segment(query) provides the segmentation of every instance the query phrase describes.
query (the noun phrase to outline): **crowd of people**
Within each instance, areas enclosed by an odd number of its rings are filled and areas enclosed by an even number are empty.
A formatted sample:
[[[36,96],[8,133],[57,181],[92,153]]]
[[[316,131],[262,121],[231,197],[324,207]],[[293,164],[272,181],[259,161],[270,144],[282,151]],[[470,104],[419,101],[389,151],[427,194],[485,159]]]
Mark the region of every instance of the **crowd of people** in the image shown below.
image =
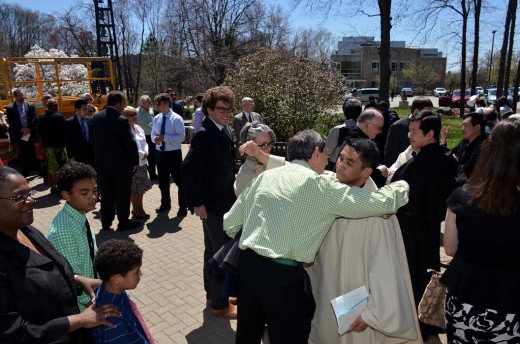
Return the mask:
[[[235,95],[229,87],[217,86],[198,96],[193,123],[195,128],[188,153],[183,159],[181,145],[185,140],[184,110],[171,89],[154,97],[141,96],[138,109],[127,105],[124,93],[115,90],[108,95],[106,109],[92,109],[90,94],[75,102],[76,114],[66,121],[52,98],[46,98],[46,112],[38,117],[19,89],[14,92],[15,101],[8,109],[6,122],[0,115],[18,152],[18,170],[0,166],[0,340],[11,342],[121,342],[153,343],[153,338],[140,313],[125,291],[138,287],[143,251],[133,243],[112,239],[99,247],[86,214],[101,203],[101,230],[110,230],[117,215],[117,231],[134,229],[151,216],[144,211],[144,195],[157,179],[162,199],[156,210],[158,214],[171,211],[170,177],[177,188],[177,218],[191,213],[200,218],[204,238],[203,277],[207,305],[213,316],[237,320],[236,343],[258,343],[267,336],[271,343],[421,343],[441,330],[418,320],[417,308],[433,271],[440,271],[441,224],[445,222],[443,245],[447,255],[454,256],[441,280],[447,287],[446,308],[447,334],[449,343],[509,343],[520,338],[520,304],[515,301],[520,252],[520,116],[501,117],[500,109],[492,105],[463,115],[462,128],[463,140],[451,149],[445,145],[450,131],[427,97],[415,97],[409,115],[400,120],[385,101],[363,107],[358,99],[349,99],[343,104],[344,122],[331,129],[327,138],[308,128],[289,139],[286,157],[270,154],[276,139],[275,132],[254,109],[253,98],[243,97],[241,111],[232,116]],[[52,191],[66,201],[50,225],[46,239],[32,226],[35,195],[24,177],[30,173],[30,159],[36,138],[41,142],[44,158],[44,176]],[[363,286],[369,292],[362,311],[352,319],[347,332],[340,333],[330,300]],[[208,262],[236,242],[236,294],[226,288],[229,276]],[[243,162],[236,174],[236,161],[241,158]]]

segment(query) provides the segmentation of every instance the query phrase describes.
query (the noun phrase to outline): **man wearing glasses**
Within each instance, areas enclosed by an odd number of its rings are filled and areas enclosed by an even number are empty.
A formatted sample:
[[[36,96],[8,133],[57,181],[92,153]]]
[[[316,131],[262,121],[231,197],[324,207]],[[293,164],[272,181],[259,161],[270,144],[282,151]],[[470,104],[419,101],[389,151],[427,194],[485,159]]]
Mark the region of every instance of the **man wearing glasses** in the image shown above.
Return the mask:
[[[74,105],[76,113],[66,121],[66,132],[65,130],[66,145],[69,162],[73,162],[73,161],[85,163],[94,166],[94,154],[91,136],[91,117],[88,116],[88,104],[87,100],[77,99]]]
[[[187,210],[180,170],[182,159],[181,146],[185,139],[185,129],[183,120],[181,116],[170,109],[170,96],[164,92],[155,97],[156,108],[160,113],[154,117],[151,132],[151,137],[155,144],[155,152],[159,183],[159,188],[161,192],[161,204],[156,210],[157,213],[166,212],[171,209],[170,184],[170,176],[171,174],[178,189],[178,202],[179,208],[177,214],[178,217],[183,217],[187,215]]]
[[[235,179],[234,167],[235,161],[235,148],[228,127],[234,101],[234,94],[229,88],[221,86],[212,88],[206,91],[203,98],[202,110],[206,118],[202,123],[200,130],[194,136],[191,142],[191,147],[182,164],[182,176],[188,205],[191,211],[202,220],[204,235],[204,286],[206,293],[206,304],[212,308],[212,315],[217,317],[236,318],[237,314],[237,309],[234,305],[229,303],[228,295],[224,295],[225,274],[212,268],[207,261],[231,238],[226,236],[223,227],[223,216],[231,207],[236,199],[233,186]]]

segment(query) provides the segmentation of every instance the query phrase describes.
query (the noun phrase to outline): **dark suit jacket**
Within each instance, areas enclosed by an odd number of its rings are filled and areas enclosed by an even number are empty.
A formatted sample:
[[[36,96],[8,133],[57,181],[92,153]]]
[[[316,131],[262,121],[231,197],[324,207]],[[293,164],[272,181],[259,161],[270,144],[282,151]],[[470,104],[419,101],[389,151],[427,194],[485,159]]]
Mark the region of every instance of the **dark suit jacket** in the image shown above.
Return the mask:
[[[399,154],[405,150],[410,144],[408,137],[409,124],[410,122],[409,116],[406,117],[397,121],[390,126],[386,140],[384,152],[384,164],[387,166],[391,166],[396,160]]]
[[[139,165],[138,151],[136,144],[131,134],[129,122],[125,117],[121,115],[112,107],[107,106],[105,109],[95,114],[91,121],[92,125],[92,134],[94,139],[95,167],[98,173],[114,176],[127,176],[132,174],[132,167]]]
[[[12,142],[16,142],[21,139],[23,135],[22,130],[22,124],[21,122],[17,104],[13,103],[8,105],[6,109],[6,114],[9,124],[9,129],[8,129],[10,136]],[[36,116],[36,111],[34,106],[24,101],[25,112],[27,119],[28,127],[32,129],[32,124]]]
[[[62,114],[52,111],[47,110],[44,115],[38,118],[37,125],[37,130],[39,134],[42,144],[42,146],[46,148],[51,147],[56,148],[65,147],[65,119]]]
[[[207,118],[202,125],[200,131],[196,133],[191,142],[191,147],[182,164],[181,169],[185,195],[188,205],[191,210],[195,207],[204,205],[208,212],[218,215],[222,215],[230,209],[236,199],[234,192],[233,186],[235,179],[234,167],[235,157],[235,152],[233,143],[230,137],[223,135],[215,124],[211,119]]]
[[[244,111],[241,111],[240,113],[234,116],[233,121],[233,130],[236,142],[240,140],[240,132],[244,125],[249,122],[249,120]],[[261,115],[255,112],[252,112],[253,121],[257,121],[261,123],[263,123],[263,119]]]
[[[176,113],[184,119],[184,110],[183,106],[180,102],[176,101],[175,101],[173,102],[172,102],[170,107],[172,110],[172,111]]]
[[[67,153],[69,158],[74,158],[75,161],[89,164],[94,167],[94,156],[92,132],[91,118],[87,118],[87,124],[89,128],[89,134],[90,138],[89,141],[86,140],[77,116],[75,115],[66,121],[65,137],[66,141]]]
[[[82,329],[69,334],[69,322],[66,316],[79,313],[72,269],[65,258],[50,244],[40,232],[31,226],[20,229],[46,253],[45,257],[35,253],[0,232],[0,343],[85,343],[91,336],[88,329]]]

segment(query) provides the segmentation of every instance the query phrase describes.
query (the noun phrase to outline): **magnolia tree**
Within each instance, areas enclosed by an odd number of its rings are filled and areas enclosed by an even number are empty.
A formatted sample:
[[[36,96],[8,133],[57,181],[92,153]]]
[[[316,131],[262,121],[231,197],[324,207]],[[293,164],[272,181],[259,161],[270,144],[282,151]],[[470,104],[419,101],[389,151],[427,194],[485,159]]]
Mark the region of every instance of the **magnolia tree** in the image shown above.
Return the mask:
[[[258,52],[241,58],[234,67],[228,71],[225,83],[233,89],[236,95],[236,107],[241,109],[241,99],[246,96],[254,99],[256,111],[262,114],[266,124],[270,126],[277,135],[277,141],[286,141],[297,132],[308,128],[317,129],[324,134],[331,127],[336,120],[334,114],[345,88],[340,74],[330,68],[330,61],[324,60],[314,60],[297,56],[289,56],[286,52],[279,50],[262,50]]]
[[[33,46],[30,51],[24,57],[39,58],[38,66],[40,73],[40,80],[50,80],[42,83],[43,93],[47,93],[54,96],[58,95],[58,83],[52,81],[57,79],[55,64],[49,64],[52,60],[48,58],[65,58],[70,57],[62,51],[56,49],[52,49],[46,51],[38,46]],[[34,81],[34,84],[20,84],[15,87],[22,89],[28,98],[39,98],[36,82],[36,68],[35,63],[21,63],[15,65],[13,69],[15,83],[21,81]],[[58,64],[59,80],[69,80],[86,79],[88,76],[87,68],[82,64]],[[89,91],[89,87],[88,82],[60,82],[61,96],[69,95],[76,96]],[[72,57],[78,57],[74,55]]]

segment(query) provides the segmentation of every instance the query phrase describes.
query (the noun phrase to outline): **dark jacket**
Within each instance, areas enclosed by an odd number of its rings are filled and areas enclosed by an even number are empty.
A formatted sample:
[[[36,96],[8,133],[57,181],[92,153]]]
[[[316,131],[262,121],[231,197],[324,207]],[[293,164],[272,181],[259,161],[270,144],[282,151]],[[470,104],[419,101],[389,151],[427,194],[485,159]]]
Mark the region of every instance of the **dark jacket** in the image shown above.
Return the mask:
[[[396,161],[398,156],[402,152],[410,145],[408,137],[408,133],[410,120],[409,116],[407,116],[399,120],[394,123],[390,126],[386,140],[384,151],[384,163],[386,166],[390,166]]]
[[[137,147],[130,130],[130,126],[128,120],[123,116],[119,114],[115,108],[107,106],[106,109],[99,112],[92,118],[92,134],[94,139],[95,155],[95,167],[98,173],[114,176],[127,176],[132,174],[132,168],[139,165],[139,160]]]
[[[83,343],[90,342],[91,336],[89,331],[84,329],[69,333],[69,323],[67,316],[79,313],[72,269],[66,260],[44,237],[39,231],[29,226],[21,229],[25,234],[45,252],[46,256],[39,255],[0,232],[0,343]]]
[[[9,125],[9,132],[12,143],[20,140],[23,135],[22,130],[22,125],[19,113],[18,111],[18,107],[16,103],[12,103],[6,107],[6,114]],[[25,112],[27,119],[28,127],[32,129],[32,124],[36,116],[36,111],[34,106],[24,101]]]
[[[182,164],[181,169],[185,195],[188,205],[191,210],[195,207],[204,205],[208,212],[218,215],[222,215],[230,209],[236,199],[234,192],[233,186],[235,179],[234,167],[235,157],[235,152],[234,145],[230,137],[222,133],[211,119],[207,118],[202,125],[201,130],[195,134],[191,142],[191,147]]]
[[[42,142],[42,147],[49,147],[56,148],[65,147],[65,119],[62,114],[53,111],[47,110],[43,116],[39,117],[37,124],[37,130],[40,138]]]
[[[457,146],[452,150],[457,157],[459,165],[459,168],[457,180],[461,183],[463,183],[467,181],[472,173],[478,159],[482,145],[486,139],[485,134],[482,134],[477,137],[470,143],[469,141],[465,139],[461,140]]]
[[[66,120],[65,138],[66,140],[67,153],[69,158],[75,161],[89,164],[94,167],[94,156],[92,132],[91,118],[87,118],[87,124],[89,128],[89,141],[87,141],[85,137],[77,116],[75,114],[74,116]]]

